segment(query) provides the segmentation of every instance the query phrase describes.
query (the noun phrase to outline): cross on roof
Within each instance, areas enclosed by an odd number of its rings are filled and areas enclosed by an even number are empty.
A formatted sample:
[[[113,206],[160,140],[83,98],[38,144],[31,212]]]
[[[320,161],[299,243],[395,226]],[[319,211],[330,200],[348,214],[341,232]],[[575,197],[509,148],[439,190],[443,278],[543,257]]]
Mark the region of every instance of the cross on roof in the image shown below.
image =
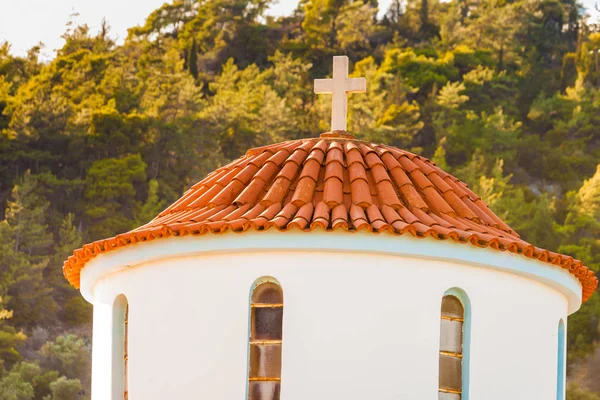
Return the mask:
[[[314,84],[314,92],[317,94],[332,94],[332,110],[331,131],[340,130],[345,131],[347,127],[347,93],[357,93],[366,92],[366,78],[348,78],[348,56],[334,56],[333,67],[333,79],[315,79]]]

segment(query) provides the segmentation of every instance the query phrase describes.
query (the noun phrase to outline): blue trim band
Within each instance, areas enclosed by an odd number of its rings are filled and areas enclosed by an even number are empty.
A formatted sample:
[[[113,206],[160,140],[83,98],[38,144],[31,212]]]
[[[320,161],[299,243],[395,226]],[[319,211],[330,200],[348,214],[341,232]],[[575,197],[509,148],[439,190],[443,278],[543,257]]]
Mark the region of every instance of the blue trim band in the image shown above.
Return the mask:
[[[418,239],[409,235],[397,236],[384,233],[357,232],[351,233],[343,231],[325,232],[313,231],[309,233],[293,230],[284,232],[272,230],[272,231],[214,234],[166,238],[155,241],[134,244],[100,255],[89,262],[82,271],[81,292],[90,302],[93,298],[93,288],[96,281],[105,275],[130,266],[135,266],[165,258],[187,256],[208,252],[215,253],[282,251],[322,251],[374,253],[443,260],[495,269],[513,273],[540,281],[556,289],[568,298],[569,306],[569,314],[578,310],[581,304],[582,289],[578,279],[562,268],[506,251],[504,252],[488,248],[478,248],[469,244],[462,244],[447,240],[437,240],[432,238]]]

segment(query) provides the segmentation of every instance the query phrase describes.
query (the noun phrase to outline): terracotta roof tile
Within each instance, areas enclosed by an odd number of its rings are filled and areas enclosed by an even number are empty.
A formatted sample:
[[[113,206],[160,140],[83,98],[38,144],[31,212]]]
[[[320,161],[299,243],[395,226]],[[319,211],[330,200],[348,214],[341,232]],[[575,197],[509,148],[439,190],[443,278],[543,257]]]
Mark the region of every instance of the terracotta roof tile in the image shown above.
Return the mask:
[[[241,167],[237,166],[235,166],[226,173],[219,177],[214,184],[211,184],[205,185],[209,188],[213,187],[213,185],[216,185],[221,187],[222,188],[226,186],[242,169]]]
[[[457,185],[452,176],[446,175],[447,176],[443,178],[444,180],[452,189],[457,195],[460,198],[468,197],[468,195],[461,187]]]
[[[195,209],[199,207],[203,207],[207,205],[209,201],[221,191],[224,187],[217,183],[206,191],[202,195],[195,199],[187,205],[184,209]],[[179,211],[179,209],[175,210],[171,210],[167,209],[166,212],[161,213],[161,215],[166,215],[173,211]]]
[[[425,176],[422,171],[421,171],[417,169],[416,170],[410,171],[410,177],[413,183],[415,183],[418,188],[423,189],[433,186],[432,182],[428,179]]]
[[[452,188],[435,172],[426,175],[428,178],[439,191],[443,193],[452,192]]]
[[[429,237],[511,252],[564,268],[581,281],[584,301],[588,299],[597,287],[598,281],[594,274],[579,261],[570,257],[540,249],[524,241],[485,205],[483,201],[464,184],[423,157],[393,147],[357,141],[343,135],[327,134],[321,139],[296,140],[249,150],[245,156],[213,172],[195,185],[151,222],[130,232],[83,246],[64,262],[63,272],[70,283],[79,287],[80,272],[87,262],[99,254],[132,244],[171,236],[198,235],[229,231],[242,232],[252,228],[259,231],[272,228],[280,230],[297,229],[307,231],[318,228],[327,231],[342,229],[348,231],[362,230],[400,235],[407,234],[420,238]]]
[[[423,223],[428,226],[432,226],[438,224],[436,220],[435,220],[427,213],[426,213],[420,209],[416,208],[414,209],[413,210],[413,214],[417,219],[419,222]]]
[[[268,206],[273,203],[282,201],[287,194],[290,186],[291,182],[290,180],[284,177],[278,177],[274,182],[263,199],[260,202],[266,206]]]
[[[404,221],[410,224],[415,224],[413,223],[419,222],[419,219],[409,210],[405,207],[402,207],[398,209],[399,216],[400,215]]]
[[[315,228],[317,226],[321,227],[321,228],[326,230],[328,228],[330,219],[330,207],[324,202],[320,202],[316,205],[314,214],[312,219],[311,228]]]
[[[455,214],[455,213],[451,206],[447,203],[433,186],[430,186],[421,190],[428,204],[430,209],[440,214],[444,213],[449,214]]]
[[[344,168],[342,163],[337,161],[332,162],[328,163],[325,166],[325,180],[327,180],[331,178],[335,178],[339,180],[341,184],[342,181],[343,183],[343,176]]]
[[[300,175],[300,179],[307,177],[311,178],[314,182],[316,182],[318,178],[319,173],[321,169],[321,165],[320,162],[313,158],[314,159],[307,159],[305,164]]]
[[[348,168],[349,178],[351,183],[358,179],[362,179],[366,181],[367,180],[367,176],[365,168],[363,164],[357,163],[351,163]]]
[[[369,168],[373,168],[376,165],[385,165],[383,161],[381,159],[376,152],[370,152],[365,155],[365,161],[366,161]]]
[[[308,151],[302,147],[298,147],[286,161],[286,163],[292,162],[300,167],[308,155]]]
[[[410,173],[413,171],[418,170],[418,166],[411,161],[407,156],[401,155],[398,159],[398,161],[406,172]]]
[[[389,181],[384,180],[377,184],[377,192],[379,199],[382,204],[390,206],[396,208],[400,207],[402,204],[394,188],[393,184]]]
[[[339,205],[332,209],[332,228],[341,227],[345,228],[343,229],[348,229],[348,208],[343,205]]]
[[[260,178],[251,181],[241,193],[236,198],[233,203],[237,205],[248,204],[254,203],[266,186],[267,182]]]
[[[473,201],[467,197],[466,196],[463,200],[463,201],[476,216],[483,222],[487,225],[495,225],[495,221],[478,207],[477,207]]]
[[[251,208],[251,204],[245,204],[240,206],[239,206],[232,212],[224,217],[223,218],[224,221],[233,221],[239,218],[244,214]]]
[[[300,169],[299,165],[294,162],[289,161],[285,163],[284,164],[284,165],[280,172],[277,175],[278,179],[279,177],[283,177],[285,178],[289,181],[291,181],[295,178],[297,174]]]
[[[277,215],[276,217],[282,217],[289,221],[295,215],[299,208],[292,203],[287,203],[281,210]]]
[[[425,203],[416,189],[413,185],[408,184],[400,187],[400,190],[405,200],[406,204],[410,205],[417,208],[428,210],[427,204]]]
[[[360,179],[355,179],[351,184],[351,188],[352,200],[353,204],[358,205],[364,208],[370,206],[373,202],[371,195],[369,186],[366,180]]]
[[[412,185],[412,183],[410,179],[407,174],[403,171],[401,167],[395,167],[389,171],[392,176],[393,177],[395,182],[400,188],[406,185]]]
[[[277,166],[281,166],[285,160],[289,157],[290,153],[291,152],[286,149],[281,149],[271,156],[267,161],[267,163],[272,163],[276,165]]]
[[[208,204],[211,208],[219,205],[224,205],[232,203],[236,197],[240,194],[245,187],[245,184],[238,180],[234,179],[230,183],[217,194],[214,198],[210,200]]]
[[[262,179],[263,181],[268,182],[274,177],[279,170],[279,165],[273,162],[269,161],[259,170],[260,171],[256,174],[256,178]]]
[[[206,220],[211,222],[220,220],[224,220],[226,217],[237,209],[237,206],[232,204],[232,205],[225,207],[221,210],[207,218],[206,219]]]
[[[382,181],[386,180],[391,182],[391,179],[383,163],[379,164],[374,164],[370,166],[371,170],[371,172],[373,175],[374,180],[378,183]]]
[[[301,177],[298,183],[291,201],[297,206],[299,207],[309,202],[312,202],[313,195],[315,191],[316,183],[311,176]]]
[[[470,219],[476,219],[476,216],[471,210],[457,195],[454,191],[450,190],[450,191],[445,192],[443,196],[447,203],[451,206],[454,211],[456,216],[462,217]]]
[[[412,159],[412,160],[420,169],[425,175],[429,177],[429,175],[435,172],[434,164],[433,164],[428,160],[420,158],[422,157],[417,156]]]
[[[462,222],[460,220],[449,215],[441,215],[441,218],[449,222],[455,228],[459,230],[467,231],[471,229],[469,226]]]
[[[304,220],[304,224],[300,222],[301,226],[300,226],[302,230],[303,228],[307,226],[312,219],[314,208],[313,204],[312,203],[308,203],[299,208],[298,210],[293,221],[299,219],[300,219]]]
[[[241,170],[233,179],[238,181],[245,185],[247,185],[254,176],[255,176],[259,169],[259,167],[253,164],[249,164]]]
[[[358,230],[362,229],[373,230],[369,223],[366,216],[364,208],[355,204],[353,204],[350,209],[350,220],[354,228]]]
[[[355,147],[351,147],[347,146],[345,154],[346,158],[346,162],[348,166],[350,166],[355,163],[361,164],[364,168],[365,167],[367,166],[360,151]]]
[[[402,221],[402,219],[395,209],[387,205],[383,205],[381,209],[382,215],[388,223],[392,224],[393,223],[398,221]]]
[[[327,165],[331,163],[332,162],[339,162],[343,167],[344,165],[344,154],[341,148],[331,147],[327,154],[325,164]]]

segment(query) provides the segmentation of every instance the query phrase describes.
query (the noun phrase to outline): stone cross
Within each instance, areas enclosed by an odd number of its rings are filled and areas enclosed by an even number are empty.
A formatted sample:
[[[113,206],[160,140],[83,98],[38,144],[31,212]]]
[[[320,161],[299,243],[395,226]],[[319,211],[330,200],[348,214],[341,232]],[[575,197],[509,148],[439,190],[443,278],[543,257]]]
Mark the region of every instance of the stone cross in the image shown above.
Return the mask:
[[[348,78],[348,56],[334,56],[333,67],[333,79],[315,79],[314,84],[314,92],[317,94],[332,94],[332,110],[331,131],[340,130],[345,131],[347,127],[347,93],[357,93],[366,92],[366,78]]]

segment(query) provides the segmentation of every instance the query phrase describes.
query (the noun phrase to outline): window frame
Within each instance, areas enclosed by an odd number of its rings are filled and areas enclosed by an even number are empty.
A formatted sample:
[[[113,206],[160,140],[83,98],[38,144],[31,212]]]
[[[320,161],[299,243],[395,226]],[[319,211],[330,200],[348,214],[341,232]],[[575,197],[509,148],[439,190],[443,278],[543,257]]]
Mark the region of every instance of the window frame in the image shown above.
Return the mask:
[[[471,322],[471,304],[470,299],[464,290],[457,287],[453,287],[445,291],[441,298],[439,311],[440,327],[440,344],[441,342],[441,320],[447,318],[442,318],[441,313],[441,305],[444,297],[449,296],[454,296],[459,300],[463,308],[462,329],[462,346],[461,381],[461,400],[469,400],[469,394],[470,362]],[[440,371],[438,370],[438,394],[440,387],[439,381],[440,377]],[[438,349],[438,353],[441,355],[442,351]],[[439,355],[438,357],[438,367],[439,369]]]
[[[112,347],[111,368],[112,366],[111,398],[117,400],[121,399],[128,400],[128,387],[129,333],[129,312],[130,310],[128,298],[123,294],[119,294],[113,301],[112,314]]]
[[[248,330],[247,372],[246,389],[246,400],[250,399],[252,382],[272,382],[278,392],[277,399],[279,399],[281,387],[281,366],[283,335],[283,315],[284,301],[283,288],[277,279],[269,276],[263,276],[255,281],[251,288],[249,297]],[[281,308],[281,315],[270,321],[280,324],[279,333],[280,338],[272,339],[257,338],[253,337],[257,330],[254,324],[259,310],[267,308]],[[253,346],[270,346],[279,347],[279,367],[277,372],[279,376],[251,376],[253,372],[257,375],[262,375],[260,364],[257,368],[253,368],[254,357],[260,357],[260,351],[256,351],[259,347],[253,351]],[[277,286],[280,301],[269,303],[254,301],[255,292],[262,284],[272,284]],[[274,350],[276,354],[278,350]]]

